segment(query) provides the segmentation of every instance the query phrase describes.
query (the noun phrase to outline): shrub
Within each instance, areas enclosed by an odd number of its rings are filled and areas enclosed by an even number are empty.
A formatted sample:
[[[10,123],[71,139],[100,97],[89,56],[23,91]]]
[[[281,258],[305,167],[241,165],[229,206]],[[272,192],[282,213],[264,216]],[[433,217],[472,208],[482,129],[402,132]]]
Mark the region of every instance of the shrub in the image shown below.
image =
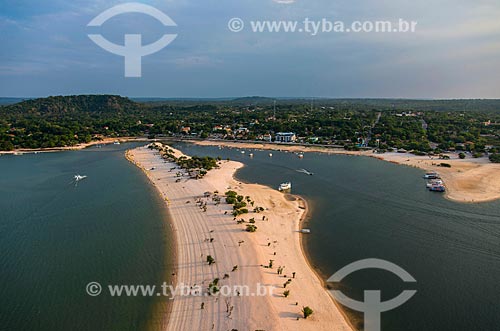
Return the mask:
[[[500,154],[496,153],[489,155],[489,160],[493,163],[500,163]]]
[[[447,163],[440,163],[441,168],[442,167],[451,168],[451,165]]]
[[[476,158],[481,158],[483,155],[483,153],[479,152],[477,152],[473,154],[473,157]]]
[[[466,156],[465,153],[461,152],[462,153],[458,153],[460,154],[458,155],[460,159],[465,159]]]
[[[310,307],[306,306],[305,308],[304,306],[302,310],[304,318],[307,319],[313,312],[313,311]]]
[[[215,259],[210,255],[208,255],[206,259],[207,263],[210,265],[214,263],[215,263]]]
[[[248,226],[247,224],[246,231],[249,232],[256,232],[257,228],[255,225],[251,224],[249,224]]]
[[[253,211],[256,213],[259,213],[265,210],[264,209],[263,207],[255,207]]]
[[[233,209],[240,209],[245,207],[248,205],[244,202],[236,202],[238,203],[234,203]]]

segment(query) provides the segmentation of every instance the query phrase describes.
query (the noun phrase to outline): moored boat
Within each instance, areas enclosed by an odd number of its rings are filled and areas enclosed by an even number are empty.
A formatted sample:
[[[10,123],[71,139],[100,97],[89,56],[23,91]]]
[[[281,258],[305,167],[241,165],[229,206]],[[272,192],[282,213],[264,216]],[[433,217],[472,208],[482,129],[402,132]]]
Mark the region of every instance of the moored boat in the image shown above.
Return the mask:
[[[434,185],[430,187],[429,190],[433,192],[445,192],[445,190],[446,190],[444,185]]]
[[[426,186],[427,188],[431,188],[433,186],[438,185],[442,185],[444,184],[442,180],[438,179],[433,179],[435,180],[431,180],[427,182]]]
[[[291,182],[284,182],[286,183],[281,183],[278,189],[280,191],[286,191],[291,190]]]

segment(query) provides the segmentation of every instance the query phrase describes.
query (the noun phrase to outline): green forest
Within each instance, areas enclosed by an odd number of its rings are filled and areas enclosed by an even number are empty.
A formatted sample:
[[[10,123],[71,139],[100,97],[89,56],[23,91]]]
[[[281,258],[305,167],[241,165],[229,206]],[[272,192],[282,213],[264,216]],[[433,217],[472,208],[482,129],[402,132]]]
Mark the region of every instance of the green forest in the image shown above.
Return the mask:
[[[396,149],[422,153],[446,151],[468,151],[477,156],[487,153],[497,154],[500,144],[500,100],[435,100],[345,99],[275,99],[256,97],[242,98],[231,100],[144,100],[134,101],[125,97],[110,95],[83,95],[79,96],[60,96],[27,100],[12,104],[0,106],[0,150],[48,148],[69,146],[109,137],[189,137],[194,139],[271,140],[277,132],[292,132],[296,134],[298,143],[342,146],[348,149],[375,148],[381,151]]]

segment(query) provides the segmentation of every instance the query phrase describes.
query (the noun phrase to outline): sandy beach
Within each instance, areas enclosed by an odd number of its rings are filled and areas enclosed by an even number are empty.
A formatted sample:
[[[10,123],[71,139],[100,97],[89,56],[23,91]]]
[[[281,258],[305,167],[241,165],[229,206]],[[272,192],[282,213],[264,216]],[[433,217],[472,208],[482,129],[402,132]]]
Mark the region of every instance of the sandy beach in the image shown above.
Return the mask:
[[[375,155],[379,159],[399,164],[420,168],[429,171],[434,171],[440,174],[447,188],[446,197],[451,200],[464,203],[475,203],[492,201],[500,199],[500,164],[491,163],[486,157],[474,159],[470,157],[462,160],[455,154],[449,154],[450,160],[442,160],[436,157],[431,159],[427,156],[416,156],[412,154],[387,153]],[[440,163],[447,163],[451,165],[451,168],[441,167]]]
[[[196,144],[204,146],[216,146],[220,145],[233,148],[283,150],[294,152],[317,152],[331,154],[340,154],[372,157],[397,164],[419,168],[428,171],[434,171],[439,173],[445,184],[447,189],[445,196],[450,200],[463,203],[476,203],[492,201],[500,199],[500,164],[491,163],[486,157],[478,158],[473,158],[469,156],[465,159],[460,159],[456,153],[446,154],[451,158],[448,160],[442,160],[437,157],[419,156],[407,153],[391,153],[377,154],[370,150],[364,151],[347,151],[340,149],[331,149],[322,147],[293,145],[260,144],[232,142],[208,141],[193,142]],[[451,168],[440,167],[441,162],[451,164]]]
[[[241,183],[235,180],[233,176],[236,170],[242,167],[241,163],[230,161],[220,161],[220,168],[210,171],[203,179],[197,180],[177,175],[178,170],[169,171],[175,164],[164,162],[157,152],[144,147],[127,151],[127,158],[143,170],[162,196],[170,214],[177,244],[174,283],[206,287],[218,277],[220,286],[232,289],[247,285],[251,294],[208,296],[191,295],[174,297],[167,325],[167,330],[308,330],[352,330],[317,276],[309,266],[302,250],[299,229],[306,210],[304,202],[296,197],[287,196],[273,189],[261,185]],[[217,190],[221,196],[230,189],[244,196],[250,196],[256,205],[264,208],[264,212],[237,216],[247,221],[255,217],[256,232],[251,233],[244,231],[248,223],[238,224],[231,214],[233,208],[222,199],[219,205],[211,198]],[[310,306],[314,312],[308,319],[303,319],[301,311],[303,306]],[[206,261],[208,254],[216,260],[211,266]],[[278,267],[284,267],[282,275],[278,275]],[[285,290],[290,290],[289,296],[285,298],[283,294]],[[263,267],[269,265],[270,260],[274,260],[272,268]],[[212,196],[205,197],[204,192],[211,192]],[[284,284],[289,278],[290,282],[284,289]],[[258,284],[262,290],[259,296]],[[206,204],[206,212],[201,206]]]

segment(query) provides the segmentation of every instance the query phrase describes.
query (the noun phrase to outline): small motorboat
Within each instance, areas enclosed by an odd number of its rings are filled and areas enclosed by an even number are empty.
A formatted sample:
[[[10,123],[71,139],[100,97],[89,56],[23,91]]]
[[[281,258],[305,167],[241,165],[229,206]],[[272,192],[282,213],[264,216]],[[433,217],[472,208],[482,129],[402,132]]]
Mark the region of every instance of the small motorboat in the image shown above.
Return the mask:
[[[284,182],[286,183],[281,183],[278,189],[280,191],[287,191],[291,190],[292,184],[291,186],[291,182]]]
[[[78,175],[78,174],[74,176],[75,181],[78,182],[87,178],[87,176],[85,175]]]

